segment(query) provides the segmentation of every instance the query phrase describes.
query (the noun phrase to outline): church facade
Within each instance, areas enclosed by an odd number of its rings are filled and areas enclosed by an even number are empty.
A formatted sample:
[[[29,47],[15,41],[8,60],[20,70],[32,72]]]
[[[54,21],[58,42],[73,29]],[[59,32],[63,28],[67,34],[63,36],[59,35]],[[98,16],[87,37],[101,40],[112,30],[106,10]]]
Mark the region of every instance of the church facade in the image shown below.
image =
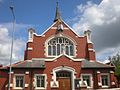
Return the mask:
[[[85,31],[83,36],[79,36],[73,29],[62,20],[59,13],[58,6],[56,8],[56,14],[55,19],[53,23],[44,33],[40,35],[36,34],[34,29],[30,28],[28,31],[28,41],[26,44],[26,48],[24,56],[24,61],[22,61],[12,64],[11,80],[10,85],[11,90],[77,90],[85,88],[97,89],[106,88],[111,88],[115,87],[114,67],[107,65],[101,63],[96,61],[95,51],[93,47],[93,44],[91,40],[90,35],[91,31],[89,30]],[[0,90],[7,90],[8,86],[9,72],[9,66],[2,67],[1,65],[0,70]]]

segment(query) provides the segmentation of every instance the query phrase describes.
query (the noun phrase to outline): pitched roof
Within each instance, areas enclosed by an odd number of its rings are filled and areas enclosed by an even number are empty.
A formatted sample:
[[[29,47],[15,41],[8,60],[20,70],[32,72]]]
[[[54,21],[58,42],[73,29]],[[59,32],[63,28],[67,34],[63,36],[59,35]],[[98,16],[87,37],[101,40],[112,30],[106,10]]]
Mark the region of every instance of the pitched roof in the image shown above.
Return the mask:
[[[92,62],[88,60],[83,60],[82,63],[82,68],[88,68],[86,69],[91,68],[113,68],[113,66],[108,65],[95,61]]]
[[[21,62],[20,62],[16,64],[14,64],[13,63],[12,68],[45,68],[45,61],[43,60],[26,60]]]

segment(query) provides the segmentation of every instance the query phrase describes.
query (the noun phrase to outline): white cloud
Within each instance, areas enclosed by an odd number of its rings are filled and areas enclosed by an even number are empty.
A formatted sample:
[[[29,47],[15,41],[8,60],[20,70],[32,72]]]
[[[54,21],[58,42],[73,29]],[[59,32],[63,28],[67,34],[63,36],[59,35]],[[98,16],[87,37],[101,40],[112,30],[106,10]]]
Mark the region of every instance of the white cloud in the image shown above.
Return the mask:
[[[1,24],[0,25],[0,64],[6,65],[9,64],[10,56],[11,45],[11,41],[12,37],[11,36],[13,35],[11,35],[13,28],[13,24],[11,23],[3,23]],[[27,29],[33,25],[20,24],[16,24],[15,29],[14,38],[13,53],[13,59],[12,61],[13,63],[19,61],[19,60],[23,60],[24,54],[25,45],[26,37],[25,37]]]
[[[78,16],[74,18],[77,18],[77,20],[75,24],[73,24],[73,28],[80,34],[84,32],[83,31],[88,29],[92,30],[92,40],[94,43],[95,48],[97,52],[97,58],[99,59],[103,59],[103,57],[108,57],[108,56],[113,54],[119,51],[120,49],[120,40],[119,42],[120,34],[120,0],[104,0],[98,5],[91,2],[89,2],[85,5],[82,5],[82,4],[78,6],[77,7]]]
[[[11,43],[11,37],[9,36],[8,29],[6,28],[0,27],[0,63],[5,65],[8,64],[9,64],[10,57]],[[25,42],[24,41],[20,39],[17,39],[15,40],[14,41],[13,57],[13,62],[15,62],[19,60],[20,59],[22,59],[23,55],[22,57],[20,50],[21,52],[21,48],[24,48]]]

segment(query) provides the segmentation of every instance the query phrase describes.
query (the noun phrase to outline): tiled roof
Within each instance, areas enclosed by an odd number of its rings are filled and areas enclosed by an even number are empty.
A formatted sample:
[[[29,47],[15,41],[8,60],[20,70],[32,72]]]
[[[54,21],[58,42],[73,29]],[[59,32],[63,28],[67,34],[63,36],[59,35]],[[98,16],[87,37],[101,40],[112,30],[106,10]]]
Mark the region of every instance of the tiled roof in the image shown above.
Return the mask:
[[[82,68],[113,68],[113,66],[107,65],[96,61],[92,61],[84,60],[82,62]]]
[[[12,68],[45,68],[45,61],[43,60],[26,60],[21,62],[20,62],[12,65]]]

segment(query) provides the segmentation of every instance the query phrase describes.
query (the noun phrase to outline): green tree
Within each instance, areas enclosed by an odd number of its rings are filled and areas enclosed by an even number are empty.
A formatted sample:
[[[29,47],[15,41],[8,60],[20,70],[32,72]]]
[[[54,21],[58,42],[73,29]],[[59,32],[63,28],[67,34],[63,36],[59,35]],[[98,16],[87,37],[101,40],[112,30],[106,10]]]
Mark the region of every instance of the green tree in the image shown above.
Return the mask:
[[[117,80],[118,87],[120,87],[120,54],[119,53],[114,56],[112,57],[109,57],[109,59],[111,62],[115,67],[115,76]]]

